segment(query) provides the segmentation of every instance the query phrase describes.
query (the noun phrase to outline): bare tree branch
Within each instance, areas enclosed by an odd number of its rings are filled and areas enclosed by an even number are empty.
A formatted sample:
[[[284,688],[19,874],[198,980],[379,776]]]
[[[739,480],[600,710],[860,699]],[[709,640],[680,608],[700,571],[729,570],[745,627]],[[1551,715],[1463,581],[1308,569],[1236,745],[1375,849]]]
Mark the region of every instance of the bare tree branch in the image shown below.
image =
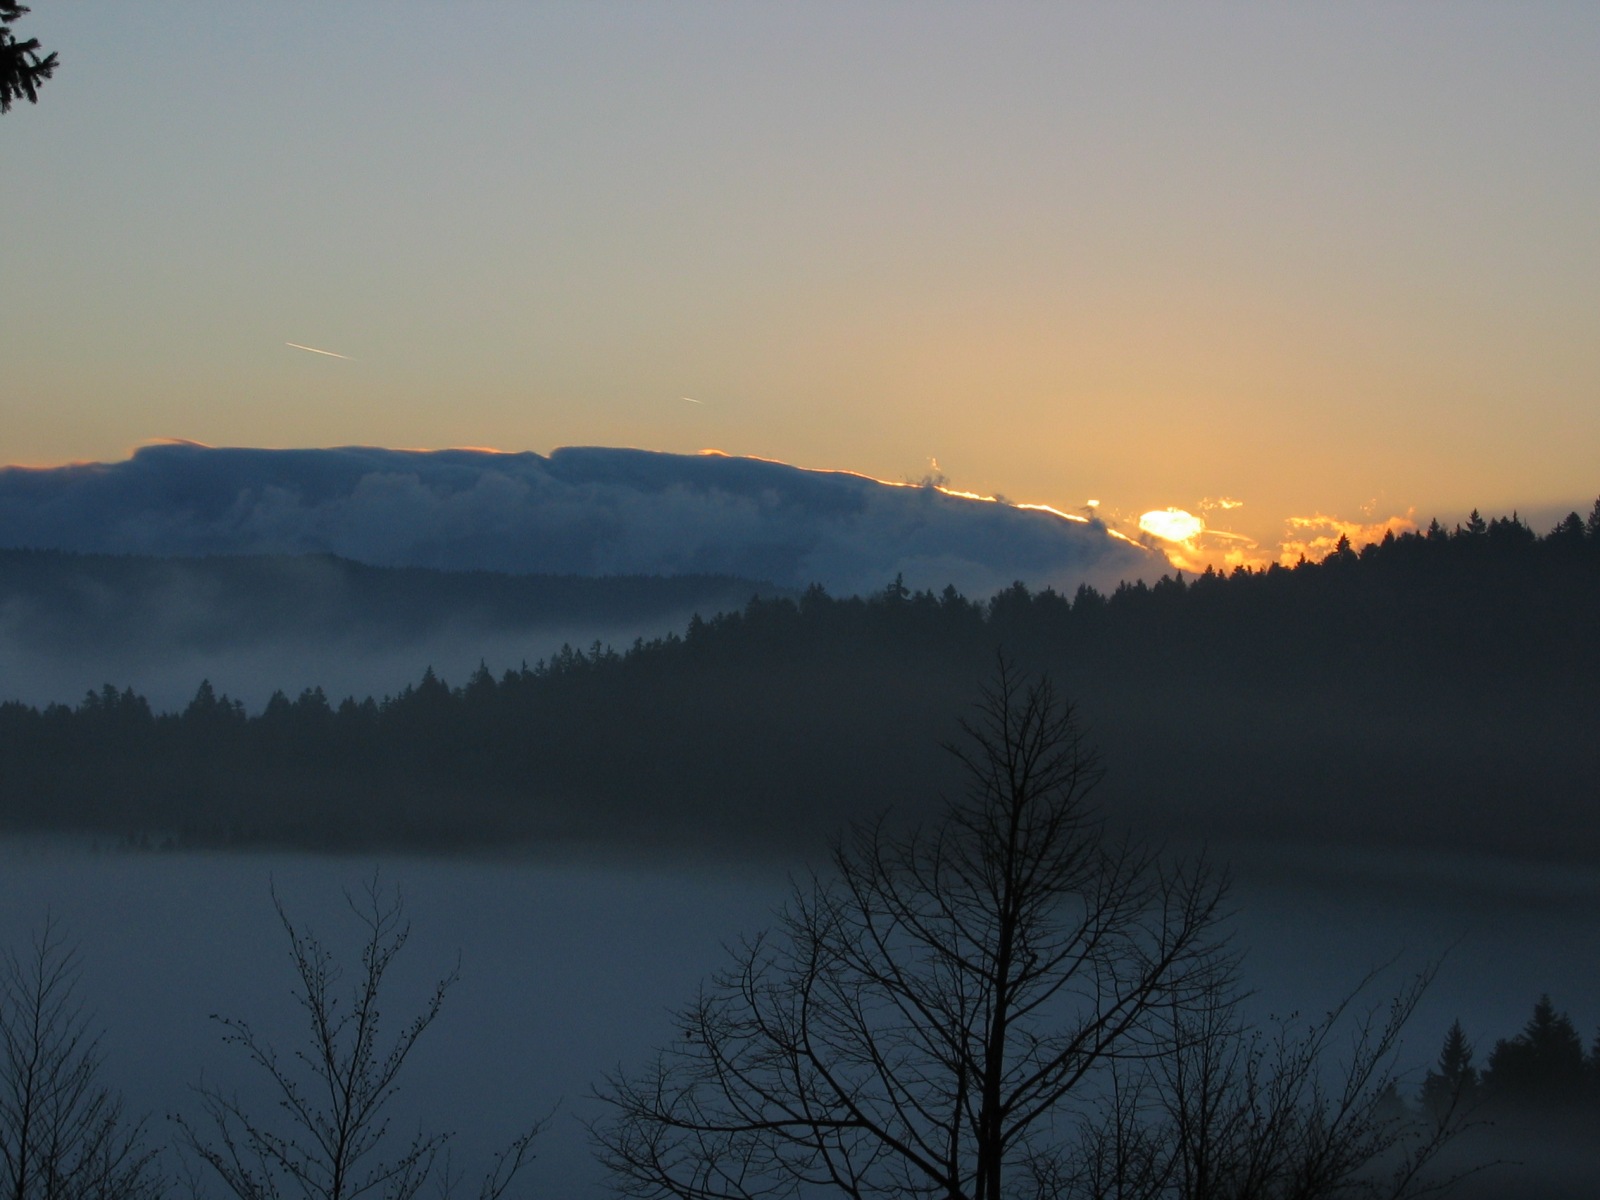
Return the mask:
[[[121,1097],[101,1084],[102,1055],[99,1035],[77,997],[78,955],[48,917],[24,954],[8,949],[0,959],[0,1187],[6,1200],[139,1200],[160,1195],[166,1184],[158,1169],[158,1152],[146,1147],[144,1121],[127,1119]]]
[[[831,873],[796,891],[772,936],[748,943],[682,1019],[683,1036],[643,1077],[613,1075],[602,1093],[614,1116],[595,1130],[606,1159],[630,1195],[735,1198],[793,1196],[811,1184],[856,1197],[919,1195],[999,1200],[1011,1172],[1049,1138],[1054,1114],[1110,1081],[1113,1062],[1150,1054],[1159,1011],[1191,1007],[1229,980],[1233,959],[1215,929],[1224,885],[1205,866],[1164,874],[1150,853],[1109,839],[1087,799],[1102,773],[1071,712],[1045,680],[1025,681],[1004,661],[955,750],[967,788],[935,828],[899,836],[880,823],[859,827],[834,844]]]
[[[772,933],[745,942],[680,1018],[680,1035],[644,1073],[613,1073],[599,1093],[610,1114],[591,1129],[625,1196],[690,1200],[784,1200],[821,1191],[854,1198],[1176,1200],[1418,1195],[1427,1190],[1423,1169],[1452,1130],[1415,1127],[1391,1112],[1393,1052],[1425,979],[1379,1013],[1336,1013],[1298,1034],[1286,1027],[1271,1036],[1247,1029],[1239,1016],[1238,958],[1222,928],[1226,879],[1202,861],[1174,868],[1134,841],[1111,837],[1088,798],[1103,774],[1073,715],[1046,679],[1025,679],[1004,659],[953,750],[967,787],[932,828],[899,835],[880,820],[834,842],[830,872],[797,886]],[[1335,1030],[1354,1028],[1342,1064],[1332,1063]]]
[[[429,1184],[447,1197],[459,1181],[447,1162],[451,1132],[392,1137],[390,1109],[407,1058],[442,1010],[444,998],[459,976],[459,965],[437,980],[419,1010],[397,1033],[386,1033],[381,1008],[387,974],[410,937],[400,894],[386,894],[376,874],[357,892],[345,896],[362,932],[358,971],[348,983],[332,951],[306,927],[294,924],[275,889],[271,898],[289,944],[297,982],[295,997],[307,1021],[307,1040],[287,1056],[240,1018],[215,1016],[226,1044],[236,1046],[269,1082],[276,1112],[268,1116],[243,1104],[238,1097],[207,1086],[196,1087],[208,1136],[183,1116],[174,1116],[182,1144],[239,1200],[357,1200],[361,1197],[412,1200]],[[497,1156],[479,1191],[479,1200],[499,1200],[527,1161],[543,1121],[534,1124]]]

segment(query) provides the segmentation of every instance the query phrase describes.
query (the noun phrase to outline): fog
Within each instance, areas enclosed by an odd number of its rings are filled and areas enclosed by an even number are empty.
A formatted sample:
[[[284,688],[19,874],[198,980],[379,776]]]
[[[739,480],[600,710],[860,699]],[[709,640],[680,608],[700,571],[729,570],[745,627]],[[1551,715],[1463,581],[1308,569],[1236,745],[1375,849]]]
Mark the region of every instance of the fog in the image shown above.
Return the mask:
[[[416,683],[427,666],[453,684],[463,683],[481,664],[497,674],[550,657],[566,645],[585,648],[595,642],[618,646],[682,631],[693,615],[739,608],[755,594],[777,590],[761,582],[723,576],[578,578],[452,573],[410,568],[376,568],[325,555],[159,558],[0,551],[0,700],[76,704],[90,689],[132,687],[158,711],[182,710],[202,680],[255,711],[278,689],[291,697],[318,686],[332,699],[390,695]]]
[[[57,842],[9,842],[0,851],[0,938],[17,948],[48,915],[82,948],[81,993],[105,1029],[106,1071],[137,1110],[150,1110],[157,1140],[171,1136],[162,1114],[198,1111],[191,1087],[200,1080],[250,1098],[260,1082],[221,1040],[212,1012],[247,1018],[282,1047],[293,1046],[303,1024],[293,1004],[287,943],[270,906],[273,887],[294,919],[346,950],[352,925],[341,916],[342,889],[360,887],[374,872],[403,891],[415,924],[386,1012],[397,1025],[431,981],[460,963],[460,980],[406,1072],[400,1123],[458,1130],[457,1165],[475,1166],[527,1122],[559,1106],[521,1188],[528,1195],[585,1196],[603,1192],[581,1121],[598,1110],[589,1090],[608,1068],[637,1065],[670,1034],[669,1008],[690,999],[700,981],[724,962],[723,943],[762,928],[786,889],[786,868],[737,864],[321,857],[273,855],[134,854]],[[1558,878],[1491,861],[1444,863],[1420,874],[1411,858],[1329,859],[1318,851],[1257,847],[1237,859],[1234,919],[1258,1013],[1321,1013],[1376,964],[1392,964],[1370,993],[1378,1001],[1430,962],[1443,961],[1405,1045],[1414,1087],[1452,1019],[1459,1016],[1484,1059],[1495,1037],[1516,1033],[1542,990],[1589,1031],[1600,1016],[1600,955],[1595,955],[1600,873],[1576,871]]]
[[[809,652],[771,660],[729,635],[724,656],[572,709],[558,737],[584,779],[565,855],[497,859],[140,853],[62,841],[14,841],[0,845],[0,939],[16,948],[49,916],[82,945],[83,995],[106,1029],[107,1073],[167,1141],[167,1113],[197,1113],[196,1081],[269,1102],[210,1014],[243,1017],[283,1048],[301,1032],[285,939],[270,906],[274,886],[292,917],[350,951],[340,893],[380,873],[405,891],[417,928],[386,1011],[399,1023],[459,958],[461,978],[407,1071],[399,1126],[459,1130],[457,1164],[473,1171],[530,1122],[554,1111],[524,1193],[583,1197],[603,1191],[583,1126],[603,1071],[638,1064],[671,1034],[669,1012],[725,961],[724,944],[766,925],[801,845],[814,846],[836,822],[898,797],[911,820],[944,788],[936,747],[993,661],[985,644],[839,643],[839,663]],[[1566,785],[1590,756],[1586,700],[1550,687],[1542,675],[1447,696],[1347,681],[1313,669],[1276,690],[1174,671],[1168,654],[1057,663],[1111,769],[1102,801],[1118,824],[1171,839],[1169,850],[1232,865],[1236,922],[1254,1014],[1322,1014],[1377,965],[1387,967],[1366,995],[1376,1004],[1435,963],[1440,968],[1405,1045],[1412,1094],[1452,1019],[1460,1017],[1483,1065],[1496,1039],[1516,1034],[1542,991],[1571,1013],[1587,1040],[1600,1020],[1600,869],[1594,868],[1592,790]],[[740,607],[756,585],[728,577],[533,582],[533,577],[372,568],[333,558],[90,559],[18,553],[0,617],[0,699],[74,702],[104,682],[141,691],[158,710],[182,708],[202,678],[256,710],[273,690],[383,695],[416,683],[426,665],[458,685],[481,663],[497,673],[560,648],[684,630],[689,613]],[[654,780],[628,776],[617,730]],[[817,762],[849,779],[829,785],[804,774]],[[754,844],[766,855],[759,864],[736,856]]]
[[[584,648],[595,642],[626,648],[637,637],[653,638],[681,631],[693,613],[685,609],[646,623],[569,623],[513,629],[489,629],[451,622],[418,637],[373,637],[364,643],[345,638],[257,638],[201,652],[178,637],[151,636],[107,649],[86,650],[42,644],[0,621],[0,668],[4,673],[4,698],[41,706],[54,702],[74,704],[109,682],[119,689],[131,687],[158,711],[182,711],[204,678],[218,691],[258,712],[275,690],[293,697],[305,689],[321,687],[334,704],[344,697],[383,697],[415,685],[428,666],[451,685],[461,685],[481,664],[496,675],[551,657],[565,645]]]

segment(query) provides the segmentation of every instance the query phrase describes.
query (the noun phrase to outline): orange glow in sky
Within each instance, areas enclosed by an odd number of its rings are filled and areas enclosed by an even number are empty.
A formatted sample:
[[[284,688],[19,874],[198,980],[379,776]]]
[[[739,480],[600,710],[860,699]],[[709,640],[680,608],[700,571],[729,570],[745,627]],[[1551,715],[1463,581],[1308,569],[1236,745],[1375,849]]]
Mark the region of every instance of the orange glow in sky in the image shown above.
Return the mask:
[[[64,64],[38,103],[5,116],[6,157],[30,168],[0,173],[0,207],[26,236],[7,246],[7,269],[29,292],[0,328],[0,463],[102,461],[159,432],[223,446],[629,446],[686,454],[710,443],[792,464],[822,464],[1093,521],[1194,564],[1271,564],[1411,520],[1521,511],[1543,530],[1599,492],[1600,240],[1591,115],[1600,108],[1600,5],[1462,5],[1448,20],[1411,5],[940,5],[456,5],[426,54],[475,68],[417,101],[425,71],[404,5],[324,5],[314,39],[285,39],[274,6],[230,6],[228,22],[184,17],[204,4],[173,5],[38,5],[27,26]]]
[[[1290,567],[1302,558],[1317,562],[1332,553],[1341,537],[1347,538],[1353,549],[1381,540],[1388,534],[1400,535],[1418,529],[1412,513],[1379,520],[1349,521],[1323,514],[1285,517],[1282,533],[1275,543],[1264,545],[1251,536],[1228,529],[1209,527],[1205,518],[1177,507],[1143,513],[1139,519],[1140,531],[1158,540],[1157,545],[1175,566],[1184,571],[1203,571],[1208,567],[1225,571],[1241,566],[1259,570],[1276,562]],[[1204,501],[1203,509],[1228,511],[1244,507],[1239,500]]]

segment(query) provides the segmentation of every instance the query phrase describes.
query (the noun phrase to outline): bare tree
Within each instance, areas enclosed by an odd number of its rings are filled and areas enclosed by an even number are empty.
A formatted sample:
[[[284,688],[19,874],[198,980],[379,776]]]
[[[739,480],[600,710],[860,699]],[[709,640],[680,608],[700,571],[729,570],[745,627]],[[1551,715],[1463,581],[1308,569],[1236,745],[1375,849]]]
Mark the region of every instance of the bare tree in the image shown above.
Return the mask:
[[[448,1197],[460,1180],[448,1162],[449,1133],[425,1133],[391,1141],[391,1107],[405,1063],[422,1035],[439,1015],[446,993],[459,977],[454,969],[437,980],[420,1010],[398,1031],[386,1037],[380,1016],[386,976],[411,934],[400,895],[386,895],[376,875],[357,893],[345,896],[363,932],[359,971],[346,989],[336,956],[308,929],[294,924],[274,889],[273,903],[287,937],[298,984],[295,995],[310,1023],[309,1043],[286,1056],[242,1019],[213,1016],[225,1028],[224,1042],[238,1047],[271,1083],[270,1115],[249,1107],[235,1095],[204,1086],[197,1088],[211,1136],[205,1137],[185,1117],[175,1117],[181,1141],[238,1200],[279,1200],[286,1195],[312,1200],[351,1200],[368,1195],[386,1200],[411,1200],[427,1185]],[[538,1121],[500,1153],[479,1189],[479,1200],[498,1200],[531,1156],[532,1142],[544,1123]]]
[[[1255,1028],[1242,1019],[1240,994],[1219,991],[1205,1007],[1175,1016],[1162,1032],[1156,1055],[1114,1071],[1113,1086],[1080,1120],[1076,1136],[1033,1163],[1034,1195],[1053,1200],[1114,1196],[1122,1200],[1380,1200],[1436,1194],[1490,1164],[1461,1164],[1438,1170],[1440,1153],[1469,1123],[1469,1108],[1456,1102],[1426,1113],[1411,1113],[1399,1096],[1397,1066],[1401,1034],[1433,976],[1429,969],[1386,1002],[1361,1006],[1376,972],[1317,1020],[1283,1018]]]
[[[855,829],[833,846],[831,874],[797,887],[776,931],[737,948],[734,963],[680,1015],[680,1037],[642,1076],[613,1075],[601,1094],[614,1113],[594,1128],[606,1160],[629,1195],[751,1200],[828,1189],[851,1197],[924,1196],[994,1200],[1014,1193],[1026,1165],[1053,1144],[1063,1111],[1074,1099],[1097,1094],[1114,1064],[1155,1051],[1164,1013],[1198,1011],[1232,979],[1233,959],[1217,928],[1224,886],[1208,869],[1172,870],[1131,841],[1111,839],[1085,800],[1102,773],[1073,716],[1046,679],[1027,683],[1003,662],[956,751],[968,788],[932,830],[900,836],[881,823]]]
[[[1433,1143],[1421,1138],[1399,1162],[1400,1126],[1389,1122],[1390,1053],[1415,996],[1408,992],[1384,1021],[1359,1024],[1348,1061],[1325,1083],[1334,1018],[1305,1035],[1255,1036],[1239,1018],[1236,956],[1221,926],[1225,881],[1203,863],[1176,869],[1133,841],[1112,837],[1087,800],[1102,773],[1073,716],[1046,679],[1025,680],[1004,660],[955,749],[967,786],[931,829],[901,835],[882,822],[856,829],[833,845],[831,872],[797,886],[774,931],[733,948],[733,962],[679,1016],[679,1036],[645,1072],[612,1074],[598,1095],[610,1108],[592,1132],[624,1195],[692,1200],[748,1200],[821,1195],[979,1200],[1117,1197],[1133,1200],[1325,1197],[1381,1166],[1398,1196],[1415,1190]]]
[[[23,954],[8,949],[0,959],[0,1188],[7,1200],[137,1200],[162,1194],[165,1182],[157,1169],[157,1153],[144,1145],[144,1121],[127,1119],[121,1097],[101,1083],[102,1057],[99,1035],[77,997],[78,956],[49,918]]]

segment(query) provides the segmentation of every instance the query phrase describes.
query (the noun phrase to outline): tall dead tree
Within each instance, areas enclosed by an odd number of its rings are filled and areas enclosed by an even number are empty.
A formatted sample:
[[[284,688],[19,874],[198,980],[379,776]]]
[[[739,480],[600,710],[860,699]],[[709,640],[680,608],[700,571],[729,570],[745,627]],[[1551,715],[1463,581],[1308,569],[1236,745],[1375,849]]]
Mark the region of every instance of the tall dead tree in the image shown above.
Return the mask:
[[[1402,1135],[1383,1105],[1394,1035],[1411,1002],[1357,1044],[1334,1088],[1325,1087],[1327,1028],[1263,1044],[1239,1019],[1236,958],[1222,925],[1225,881],[1203,864],[1175,868],[1135,841],[1111,835],[1088,800],[1102,773],[1072,713],[1046,679],[1025,679],[1003,661],[955,750],[966,788],[930,829],[902,834],[882,822],[858,828],[834,844],[830,870],[797,886],[774,931],[738,945],[728,966],[678,1016],[678,1036],[644,1072],[612,1074],[598,1094],[610,1110],[592,1129],[624,1195],[687,1200],[757,1200],[824,1195],[972,1200],[1101,1198],[1208,1200],[1234,1194],[1206,1182],[1260,1176],[1270,1186],[1237,1194],[1282,1200],[1332,1196],[1398,1146]],[[1387,1177],[1394,1196],[1416,1189],[1427,1146]],[[1256,1176],[1219,1162],[1253,1154]]]
[[[1094,1093],[1113,1063],[1150,1052],[1161,1013],[1198,1007],[1229,982],[1233,960],[1217,928],[1223,886],[1207,869],[1170,870],[1144,848],[1109,836],[1086,800],[1102,774],[1068,707],[1045,680],[1026,682],[1004,663],[956,749],[967,790],[932,830],[900,835],[881,822],[855,830],[833,847],[832,871],[797,889],[773,934],[744,943],[727,969],[680,1016],[680,1036],[643,1075],[614,1075],[602,1093],[614,1114],[596,1129],[607,1160],[629,1194],[732,1200],[798,1195],[813,1187],[855,1197],[908,1195],[1000,1200],[1026,1163],[1053,1142],[1057,1119],[1072,1099]]]

